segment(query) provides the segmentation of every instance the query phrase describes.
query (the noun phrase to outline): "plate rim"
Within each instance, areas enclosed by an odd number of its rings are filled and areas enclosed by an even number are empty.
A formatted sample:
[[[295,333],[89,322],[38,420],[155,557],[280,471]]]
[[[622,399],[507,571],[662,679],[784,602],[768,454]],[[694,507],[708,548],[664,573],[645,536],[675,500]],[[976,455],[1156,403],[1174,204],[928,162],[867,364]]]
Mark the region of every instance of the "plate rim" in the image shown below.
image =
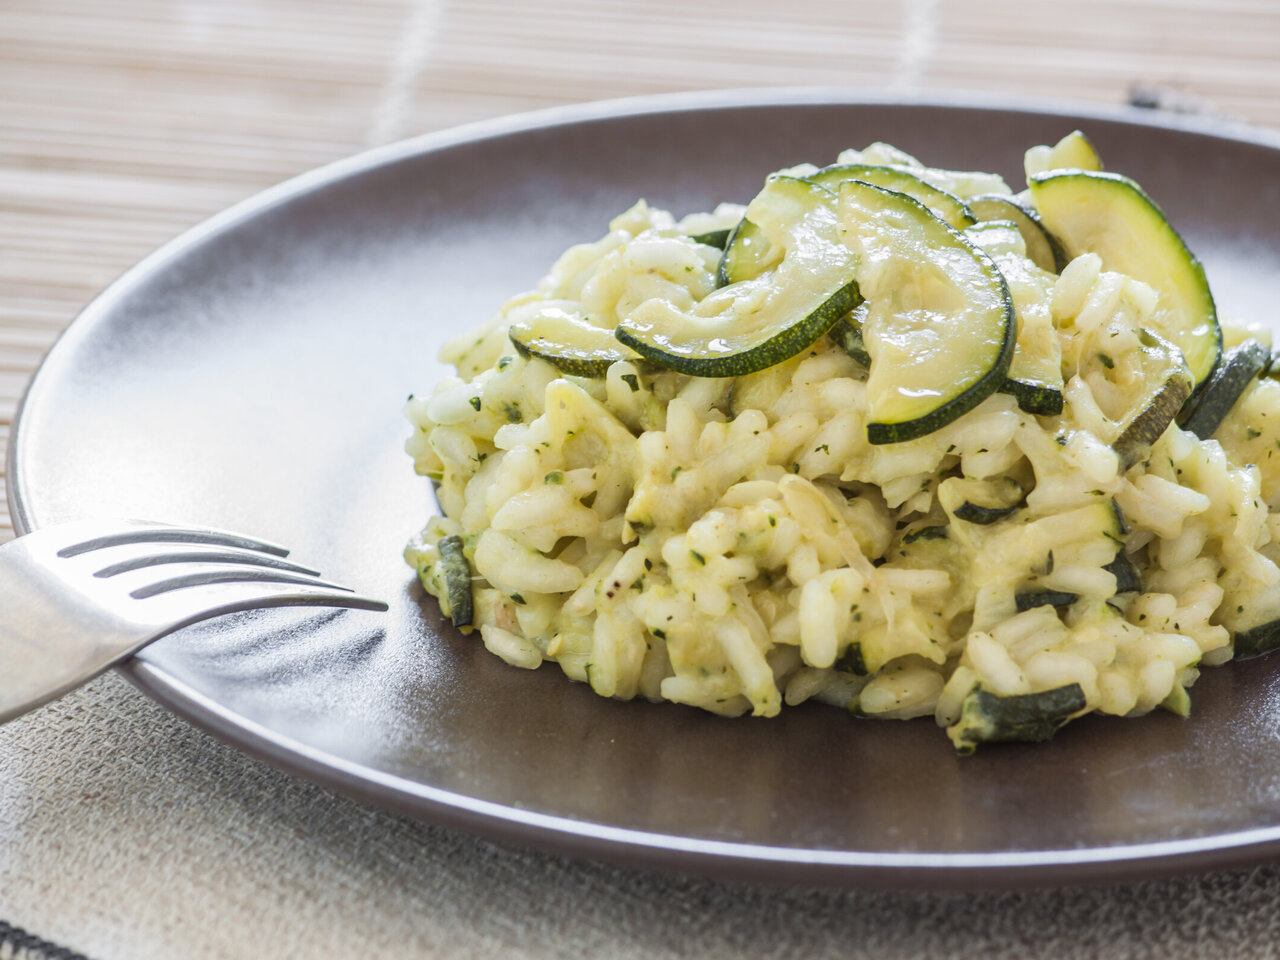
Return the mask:
[[[1257,864],[1280,856],[1280,825],[1201,837],[1092,848],[974,853],[934,853],[846,851],[701,839],[631,829],[525,810],[438,788],[343,759],[287,737],[210,699],[154,665],[135,659],[115,668],[131,683],[170,712],[237,749],[298,777],[388,810],[501,840],[580,857],[740,881],[886,888],[967,889],[1128,880]],[[50,358],[73,349],[94,323],[143,281],[188,251],[274,208],[348,178],[413,157],[529,131],[634,117],[741,108],[898,106],[1068,117],[1198,134],[1280,151],[1280,132],[1225,118],[1071,100],[938,92],[881,93],[834,85],[706,90],[638,96],[564,105],[477,121],[367,149],[307,171],[255,193],[187,229],[133,265],[92,299],[55,339],[31,377],[16,408],[6,452],[7,501],[16,537],[41,526],[22,479],[27,407],[42,387]]]

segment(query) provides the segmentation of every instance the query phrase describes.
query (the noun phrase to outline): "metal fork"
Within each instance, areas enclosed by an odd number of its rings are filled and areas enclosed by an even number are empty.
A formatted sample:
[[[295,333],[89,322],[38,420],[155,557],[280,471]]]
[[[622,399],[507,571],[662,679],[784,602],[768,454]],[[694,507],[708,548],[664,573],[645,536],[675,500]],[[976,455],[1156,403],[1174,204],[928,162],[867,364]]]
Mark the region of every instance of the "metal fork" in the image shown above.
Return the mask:
[[[289,550],[255,538],[206,528],[174,526],[143,521],[84,521],[45,528],[0,545],[0,724],[72,690],[158,638],[190,624],[223,614],[266,607],[307,605],[386,610],[388,605],[319,578],[317,571],[284,559]]]

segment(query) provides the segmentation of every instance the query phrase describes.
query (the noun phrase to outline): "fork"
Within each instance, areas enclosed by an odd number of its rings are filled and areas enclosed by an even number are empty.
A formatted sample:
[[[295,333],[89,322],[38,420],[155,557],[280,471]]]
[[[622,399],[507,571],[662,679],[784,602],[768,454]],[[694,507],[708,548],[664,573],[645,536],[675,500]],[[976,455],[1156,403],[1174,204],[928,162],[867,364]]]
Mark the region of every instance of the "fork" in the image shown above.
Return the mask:
[[[387,605],[320,578],[318,571],[284,559],[289,551],[275,544],[235,533],[199,527],[174,526],[146,521],[88,521],[46,527],[0,545],[0,723],[21,715],[81,685],[158,638],[190,624],[224,614],[267,607],[309,605],[386,611]]]

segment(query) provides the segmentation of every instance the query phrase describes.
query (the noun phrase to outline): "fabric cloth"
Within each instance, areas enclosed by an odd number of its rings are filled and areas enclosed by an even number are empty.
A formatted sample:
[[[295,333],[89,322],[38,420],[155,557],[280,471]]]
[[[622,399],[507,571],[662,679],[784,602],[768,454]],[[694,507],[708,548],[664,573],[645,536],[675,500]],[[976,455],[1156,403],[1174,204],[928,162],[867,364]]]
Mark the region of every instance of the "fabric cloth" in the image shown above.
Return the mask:
[[[312,785],[243,755],[172,716],[112,673],[44,709],[0,728],[0,873],[0,916],[14,926],[96,960],[146,960],[347,956],[555,958],[943,958],[1250,958],[1280,955],[1280,866],[1109,887],[983,892],[857,891],[740,884],[635,870],[513,847],[387,813]],[[40,960],[70,955],[8,938],[0,927],[0,960]]]

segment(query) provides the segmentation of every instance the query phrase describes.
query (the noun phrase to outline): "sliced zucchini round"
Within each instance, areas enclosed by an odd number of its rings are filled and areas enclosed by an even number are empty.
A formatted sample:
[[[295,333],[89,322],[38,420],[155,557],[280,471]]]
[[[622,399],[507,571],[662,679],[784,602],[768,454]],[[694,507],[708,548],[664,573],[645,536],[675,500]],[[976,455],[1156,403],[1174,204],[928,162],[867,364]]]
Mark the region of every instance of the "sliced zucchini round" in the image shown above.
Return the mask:
[[[508,337],[520,354],[544,359],[565,374],[592,378],[603,377],[612,363],[622,360],[638,360],[637,354],[620,343],[612,330],[595,326],[582,316],[558,307],[547,307],[529,318],[513,323],[508,330]]]
[[[437,545],[443,577],[445,583],[450,619],[454,626],[459,627],[471,625],[473,621],[473,601],[471,568],[465,556],[463,541],[458,535],[449,535],[440,539]]]
[[[717,268],[716,278],[718,287],[756,278],[769,268],[777,265],[783,252],[775,248],[761,230],[745,217],[730,231],[723,248],[723,252]]]
[[[643,302],[621,321],[615,334],[622,343],[650,361],[677,372],[704,377],[730,377],[752,373],[791,358],[823,335],[861,300],[855,276],[855,254],[841,241],[834,194],[825,188],[802,179],[780,176],[771,179],[750,205],[744,222],[750,222],[779,254],[778,263],[755,278],[737,282],[713,292],[687,312],[659,297]]]
[[[1028,177],[1053,170],[1071,169],[1089,171],[1102,171],[1103,166],[1100,156],[1089,139],[1080,130],[1075,130],[1064,137],[1051,147],[1042,145],[1033,147],[1027,151],[1024,164]]]
[[[1207,381],[1219,361],[1222,339],[1214,302],[1203,268],[1157,206],[1133,180],[1114,174],[1076,170],[1041,174],[1031,178],[1030,193],[1047,229],[1054,235],[1070,258],[1089,252],[1098,253],[1106,269],[1117,271],[1151,285],[1159,297],[1151,322],[1157,333],[1181,349],[1196,386]]]
[[[940,219],[958,230],[976,223],[977,218],[964,201],[950,193],[926,182],[914,174],[903,168],[861,163],[831,165],[806,178],[834,190],[842,183],[853,180],[869,183],[910,196],[920,202]]]
[[[1019,613],[1042,606],[1063,607],[1073,605],[1079,598],[1078,594],[1060,591],[1043,590],[1018,593],[1014,596],[1016,609]]]
[[[869,370],[871,361],[862,336],[862,324],[867,312],[867,304],[863,300],[848,316],[840,318],[832,327],[829,334],[833,341],[863,368]]]
[[[976,406],[1003,383],[1014,351],[1016,326],[1013,303],[1003,278],[990,257],[910,196],[860,181],[840,184],[840,217],[846,241],[860,253],[857,271],[858,284],[869,305],[861,331],[871,362],[867,383],[869,441],[878,444],[904,441],[932,433]]]
[[[1112,573],[1116,580],[1116,593],[1142,592],[1143,586],[1140,572],[1121,548],[1112,562],[1104,566],[1105,570]]]
[[[941,505],[957,519],[979,525],[989,525],[1012,514],[1025,504],[1025,489],[1014,478],[1005,476],[988,479],[981,479],[962,477],[949,478],[939,486],[938,495]]]
[[[1153,372],[1151,378],[1158,385],[1138,406],[1112,443],[1112,448],[1119,457],[1121,469],[1125,470],[1147,457],[1152,446],[1167,429],[1192,392],[1192,377],[1180,351],[1167,341],[1145,329],[1139,331],[1139,341]]]
[[[972,753],[980,743],[1007,741],[1042,741],[1048,739],[1073,716],[1086,708],[1087,702],[1082,688],[1078,682],[1048,690],[1024,695],[999,696],[977,687],[964,699],[960,720],[946,731],[960,754]]]
[[[729,237],[732,232],[732,228],[725,228],[701,233],[690,235],[690,239],[697,243],[699,243],[723,250],[727,243]]]
[[[1255,657],[1272,651],[1280,646],[1280,620],[1275,620],[1235,633],[1233,637],[1233,659],[1240,660]]]
[[[967,203],[980,224],[987,221],[1008,220],[1016,224],[1025,244],[1026,256],[1042,269],[1054,273],[1059,273],[1069,261],[1061,247],[1045,229],[1037,212],[1030,205],[1019,202],[1017,197],[1000,194],[985,194],[968,199]]]
[[[1253,379],[1261,374],[1271,364],[1270,350],[1257,340],[1249,339],[1227,351],[1217,369],[1198,395],[1185,405],[1178,417],[1179,426],[1203,439],[1210,439]]]

